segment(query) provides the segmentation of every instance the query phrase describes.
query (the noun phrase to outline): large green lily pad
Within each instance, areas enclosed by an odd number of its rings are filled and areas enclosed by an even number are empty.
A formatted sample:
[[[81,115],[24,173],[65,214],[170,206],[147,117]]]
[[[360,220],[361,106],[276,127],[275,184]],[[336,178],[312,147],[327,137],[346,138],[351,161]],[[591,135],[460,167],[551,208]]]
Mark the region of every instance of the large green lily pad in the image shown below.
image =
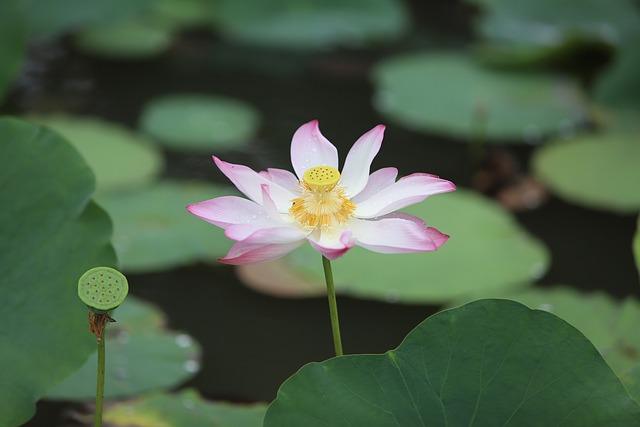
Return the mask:
[[[574,81],[549,75],[506,72],[484,68],[462,55],[442,53],[438,54],[412,54],[388,59],[381,62],[375,70],[374,77],[376,88],[376,106],[381,113],[412,129],[453,135],[467,142],[480,127],[489,141],[536,143],[543,136],[572,128],[586,119],[586,110],[582,94]]]
[[[17,2],[20,7],[30,31],[39,35],[52,37],[66,31],[71,31],[84,26],[114,23],[137,15],[149,7],[155,0],[93,0],[89,2],[85,0],[49,0],[45,1],[37,0],[21,0]]]
[[[7,1],[0,3],[0,58],[3,58],[0,62],[0,101],[5,92],[12,83],[18,72],[27,48],[27,37],[26,26],[15,3]]]
[[[560,46],[578,39],[596,42],[603,42],[615,45],[624,40],[625,36],[636,31],[640,23],[640,16],[633,2],[628,0],[612,0],[605,2],[598,0],[566,0],[559,2],[552,0],[505,0],[483,1],[473,0],[485,7],[485,12],[478,21],[476,27],[484,38],[504,42],[544,46]]]
[[[173,36],[171,29],[163,25],[155,25],[140,19],[99,26],[95,26],[87,28],[78,33],[75,38],[75,44],[81,50],[99,56],[129,59],[147,58],[160,54],[170,46]]]
[[[358,46],[373,41],[386,42],[397,38],[406,32],[410,25],[407,11],[401,2],[385,0],[306,0],[302,2],[298,0],[273,0],[265,2],[247,2],[232,0],[217,0],[212,3],[211,17],[215,28],[228,37],[249,43],[279,47],[301,49],[314,49],[341,46]]]
[[[194,390],[189,389],[174,395],[162,394],[149,395],[133,401],[120,403],[106,408],[104,415],[104,421],[114,427],[127,427],[133,425],[140,427],[189,427],[198,426],[221,427],[261,427],[266,409],[266,404],[257,404],[245,405],[222,402],[206,401]]]
[[[640,34],[625,41],[619,50],[611,65],[600,75],[594,87],[594,96],[597,101],[601,103],[615,108],[635,111],[636,115],[640,109],[640,79],[638,79],[638,70],[640,70],[640,53],[637,47],[640,42]]]
[[[86,118],[58,115],[46,117],[33,117],[34,120],[54,130],[67,138],[86,160],[96,175],[98,193],[134,188],[154,180],[163,168],[164,161],[160,152],[149,140],[119,125],[94,118]]]
[[[555,316],[540,310],[532,310],[516,302],[504,300],[482,300],[459,308],[439,313],[427,319],[409,334],[398,348],[381,355],[354,355],[306,365],[283,384],[266,414],[264,426],[371,426],[538,426],[634,426],[640,416],[640,405],[628,395],[623,385],[589,341],[572,326]]]
[[[636,365],[619,376],[625,386],[630,395],[640,403],[640,365]]]
[[[559,141],[552,144],[548,144],[536,151],[533,158],[533,167],[537,176],[559,196],[573,202],[594,208],[624,213],[640,211],[640,193],[634,184],[640,182],[640,145],[638,141],[640,134],[634,133],[601,133],[587,135],[568,141]]]
[[[337,292],[354,296],[407,303],[441,303],[462,295],[474,294],[489,289],[495,290],[518,286],[536,279],[546,271],[549,257],[545,247],[518,225],[514,217],[494,202],[474,192],[459,190],[453,193],[435,196],[404,211],[425,219],[428,224],[451,236],[450,240],[436,252],[392,255],[376,253],[357,247],[332,263]],[[244,266],[240,269],[241,277],[253,287],[268,293],[283,294],[319,294],[325,287],[320,255],[306,244],[283,259],[272,263]]]
[[[175,387],[192,377],[199,369],[200,346],[187,334],[168,331],[164,328],[165,318],[158,309],[130,295],[126,300],[111,316],[118,321],[107,325],[106,344],[105,397],[112,398],[131,396],[147,391]],[[92,400],[95,396],[97,353],[94,352],[85,365],[46,394],[49,399],[75,400]]]
[[[638,269],[640,275],[640,216],[639,216],[635,235],[633,241],[633,251],[637,269]]]
[[[640,336],[637,332],[637,327],[640,322],[640,302],[631,296],[621,302],[615,300],[603,292],[585,293],[566,287],[555,287],[553,288],[530,288],[513,292],[487,294],[482,296],[506,298],[522,303],[531,308],[541,309],[552,313],[565,320],[582,332],[594,345],[599,351],[612,369],[619,374],[635,366],[640,364]]]
[[[229,98],[190,94],[174,94],[152,100],[145,106],[140,121],[140,127],[148,134],[167,146],[177,149],[210,153],[217,149],[231,148],[246,143],[255,135],[260,122],[259,113],[251,106],[241,101]]]
[[[99,201],[111,215],[114,223],[114,234],[113,241],[124,271],[131,272],[144,272],[164,270],[199,260],[212,261],[226,253],[229,242],[223,231],[189,214],[185,209],[186,205],[228,194],[228,189],[208,183],[193,182],[165,181],[138,191],[100,196]]]
[[[0,302],[0,314],[2,321],[0,328],[0,412],[3,426],[21,425],[33,415],[36,401],[49,389],[81,366],[95,349],[95,337],[88,333],[86,308],[77,297],[77,280],[86,270],[97,265],[116,265],[116,257],[110,244],[111,224],[106,213],[90,200],[95,186],[93,174],[79,154],[64,139],[42,127],[15,119],[1,118],[0,123],[0,221]]]

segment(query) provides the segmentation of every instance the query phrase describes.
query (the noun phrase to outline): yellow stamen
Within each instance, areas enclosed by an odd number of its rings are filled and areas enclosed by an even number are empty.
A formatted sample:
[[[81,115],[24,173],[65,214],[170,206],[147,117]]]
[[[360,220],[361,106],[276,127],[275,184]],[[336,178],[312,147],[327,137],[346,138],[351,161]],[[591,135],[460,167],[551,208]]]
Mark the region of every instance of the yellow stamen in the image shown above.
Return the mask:
[[[335,168],[327,166],[318,166],[310,169],[305,172],[300,183],[300,197],[294,199],[290,211],[296,221],[305,228],[311,230],[317,229],[330,230],[337,226],[342,225],[350,219],[356,207],[355,203],[348,199],[345,193],[345,188],[338,186],[340,174]]]

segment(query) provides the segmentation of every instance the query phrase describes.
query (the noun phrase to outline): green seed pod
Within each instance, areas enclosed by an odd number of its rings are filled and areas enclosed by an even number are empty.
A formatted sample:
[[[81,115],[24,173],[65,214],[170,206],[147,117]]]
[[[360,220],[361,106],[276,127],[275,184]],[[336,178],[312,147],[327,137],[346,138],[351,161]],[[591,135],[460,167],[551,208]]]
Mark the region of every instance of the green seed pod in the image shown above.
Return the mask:
[[[96,267],[85,272],[80,278],[78,284],[78,294],[81,300],[92,310],[97,313],[105,313],[118,307],[124,300],[128,293],[128,283],[126,278],[123,274],[116,270],[108,267]]]

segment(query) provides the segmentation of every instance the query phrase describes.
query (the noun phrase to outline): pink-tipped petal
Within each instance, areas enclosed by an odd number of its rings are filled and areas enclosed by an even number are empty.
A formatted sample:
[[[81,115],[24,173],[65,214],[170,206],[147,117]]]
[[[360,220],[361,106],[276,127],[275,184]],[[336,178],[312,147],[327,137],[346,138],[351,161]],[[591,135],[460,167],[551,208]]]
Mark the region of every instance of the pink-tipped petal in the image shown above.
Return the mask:
[[[369,198],[396,182],[396,178],[398,174],[398,170],[393,167],[388,167],[377,170],[369,176],[367,184],[363,190],[354,197],[351,200],[357,204]]]
[[[270,168],[265,171],[261,171],[260,174],[268,178],[273,182],[294,193],[299,191],[299,181],[295,175],[291,172],[286,170],[274,168]]]
[[[294,226],[266,227],[262,227],[250,224],[238,224],[229,226],[225,231],[225,235],[231,240],[242,241],[247,243],[262,244],[286,244],[306,239],[307,233]]]
[[[301,179],[305,171],[311,167],[320,166],[329,166],[338,169],[338,155],[336,147],[321,134],[317,119],[303,125],[297,130],[293,136],[291,146],[291,159],[294,170],[297,176]]]
[[[228,163],[221,160],[214,156],[213,158],[216,164],[219,168],[232,182],[241,192],[256,203],[262,203],[262,191],[261,186],[264,184],[269,184],[271,197],[274,201],[280,212],[287,212],[291,204],[291,200],[297,196],[282,186],[275,183],[246,166]]]
[[[358,218],[374,218],[390,213],[408,206],[422,201],[431,195],[453,191],[456,189],[455,185],[449,181],[437,177],[432,175],[416,173],[402,178],[398,181],[359,203],[353,215]]]
[[[375,220],[367,220],[355,219],[350,222],[350,226],[356,238],[356,244],[372,251],[388,254],[433,251],[444,244],[449,237],[432,227],[428,227],[420,218],[407,214],[397,213]]]
[[[275,203],[270,195],[270,187],[266,184],[261,184],[262,198],[262,204],[267,214],[271,218],[281,220],[282,216],[281,216]]]
[[[384,134],[385,126],[379,125],[363,135],[354,143],[347,156],[341,174],[341,183],[346,187],[348,195],[352,197],[361,192],[365,187],[368,181],[371,163],[379,151],[381,146]]]
[[[328,259],[333,260],[342,256],[354,246],[355,240],[350,230],[344,230],[340,233],[336,232],[332,233],[322,232],[318,235],[314,233],[306,237],[313,248],[324,255]]]
[[[262,227],[267,226],[276,226],[281,223],[275,218],[271,218],[267,213],[264,207],[255,202],[240,197],[232,196],[225,196],[189,205],[186,208],[190,213],[204,220],[224,229],[231,225],[238,224],[250,224]]]
[[[241,242],[235,244],[224,258],[218,258],[219,261],[227,264],[238,265],[260,263],[275,260],[285,255],[299,247],[305,240],[287,244],[260,244]]]

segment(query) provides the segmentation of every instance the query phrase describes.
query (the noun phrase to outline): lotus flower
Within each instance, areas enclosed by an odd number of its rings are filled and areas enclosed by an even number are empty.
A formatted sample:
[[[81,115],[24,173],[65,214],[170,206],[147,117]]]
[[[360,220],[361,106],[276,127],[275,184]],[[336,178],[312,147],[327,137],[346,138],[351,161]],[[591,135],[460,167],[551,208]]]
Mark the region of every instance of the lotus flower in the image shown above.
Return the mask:
[[[411,174],[396,181],[398,170],[392,167],[382,168],[370,174],[371,163],[381,147],[385,126],[378,125],[357,140],[347,155],[341,174],[338,170],[338,156],[336,147],[321,134],[316,120],[302,125],[293,135],[291,147],[291,160],[295,174],[279,168],[256,172],[248,167],[225,162],[214,156],[216,165],[248,199],[232,196],[220,197],[186,206],[190,213],[224,229],[227,237],[237,242],[220,261],[229,264],[248,264],[270,261],[286,255],[307,241],[319,252],[331,260],[340,257],[356,245],[381,253],[400,253],[434,251],[445,243],[449,236],[425,224],[420,218],[395,211],[422,201],[431,195],[456,190],[453,183],[433,175],[421,173]]]

